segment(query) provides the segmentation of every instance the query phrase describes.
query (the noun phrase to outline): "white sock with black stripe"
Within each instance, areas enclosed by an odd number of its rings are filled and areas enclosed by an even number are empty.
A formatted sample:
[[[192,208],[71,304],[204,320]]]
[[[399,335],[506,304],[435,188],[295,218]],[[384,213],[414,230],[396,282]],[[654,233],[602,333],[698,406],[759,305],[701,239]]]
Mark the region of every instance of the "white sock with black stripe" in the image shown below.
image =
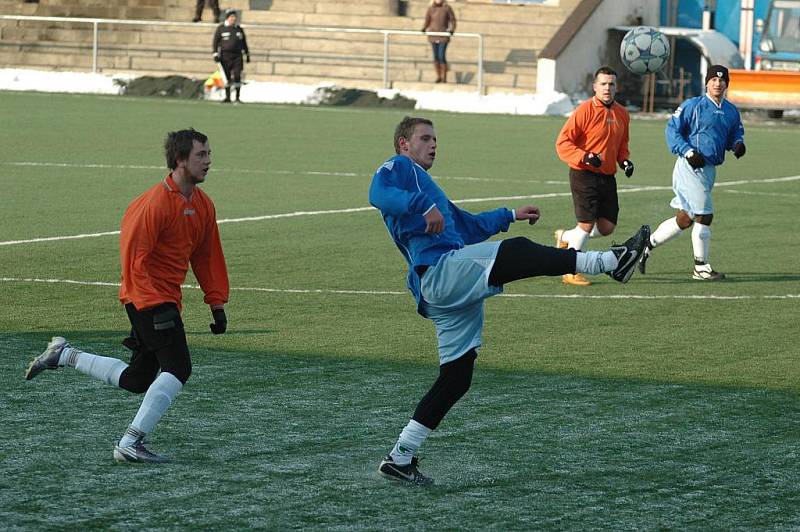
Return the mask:
[[[73,347],[69,346],[63,349],[59,359],[59,366],[64,366],[73,367],[83,373],[101,381],[114,386],[118,386],[120,377],[122,373],[128,366],[128,364],[116,358],[96,355],[84,352]]]
[[[134,419],[131,423],[128,431],[123,436],[119,443],[120,447],[132,445],[136,440],[135,433],[149,434],[165,413],[183,386],[180,380],[169,372],[162,372],[148,388],[141,405]]]

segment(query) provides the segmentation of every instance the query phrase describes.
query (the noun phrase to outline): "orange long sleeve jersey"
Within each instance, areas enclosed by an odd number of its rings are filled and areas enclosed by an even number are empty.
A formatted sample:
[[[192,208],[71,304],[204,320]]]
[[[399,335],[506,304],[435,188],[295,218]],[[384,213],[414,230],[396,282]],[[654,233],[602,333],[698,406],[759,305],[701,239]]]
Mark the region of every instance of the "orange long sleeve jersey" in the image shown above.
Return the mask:
[[[190,200],[183,196],[169,174],[162,182],[155,185],[131,202],[122,218],[120,242],[121,275],[122,280],[118,298],[123,304],[132,303],[139,310],[148,309],[166,302],[176,303],[180,309],[182,296],[181,288],[190,264],[205,295],[204,300],[209,305],[225,304],[229,295],[229,282],[217,224],[215,208],[210,198],[200,188],[195,188]]]
[[[560,159],[576,170],[586,170],[609,175],[615,174],[618,163],[629,158],[629,113],[623,106],[614,101],[608,109],[595,96],[579,105],[562,128],[556,143],[556,150]],[[599,169],[583,164],[583,157],[588,152],[598,153],[603,163]]]

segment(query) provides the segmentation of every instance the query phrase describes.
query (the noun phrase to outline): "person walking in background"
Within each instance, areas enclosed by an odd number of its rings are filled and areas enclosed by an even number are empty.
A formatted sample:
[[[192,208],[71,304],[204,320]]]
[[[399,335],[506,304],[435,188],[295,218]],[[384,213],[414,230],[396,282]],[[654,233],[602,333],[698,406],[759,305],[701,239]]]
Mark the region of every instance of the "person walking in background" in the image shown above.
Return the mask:
[[[665,134],[667,144],[671,152],[677,156],[672,175],[674,196],[670,203],[671,207],[678,209],[677,215],[661,223],[651,236],[639,265],[640,272],[645,274],[647,261],[653,249],[671,240],[693,225],[691,237],[694,257],[694,267],[692,278],[696,280],[713,281],[724,280],[725,274],[713,270],[709,263],[711,231],[714,210],[711,194],[716,178],[716,166],[723,164],[726,150],[732,151],[737,160],[745,155],[744,129],[738,109],[723,97],[729,85],[729,73],[727,68],[721,65],[714,65],[708,69],[705,80],[706,94],[688,99],[679,106],[667,123]]]
[[[214,17],[213,22],[219,22],[221,13],[218,0],[197,0],[196,3],[195,15],[192,22],[197,22],[201,21],[203,12],[204,6],[207,2],[209,6],[212,10]]]
[[[30,381],[45,370],[70,367],[99,380],[137,394],[145,393],[140,409],[112,452],[116,461],[160,463],[169,459],[149,451],[143,441],[165,413],[191,375],[191,361],[180,311],[182,298],[181,287],[190,265],[205,295],[204,300],[210,307],[213,319],[210,329],[215,334],[223,334],[228,327],[224,306],[228,299],[229,285],[213,202],[197,185],[205,181],[211,163],[208,137],[192,129],[168,133],[165,145],[166,158],[170,174],[130,203],[122,218],[120,238],[121,282],[118,298],[124,306],[132,327],[131,335],[122,343],[133,351],[129,365],[118,359],[88,353],[71,346],[63,337],[53,337],[44,352],[32,360],[26,372],[26,379]]]
[[[250,55],[244,31],[237,23],[238,16],[236,10],[229,9],[225,11],[225,21],[216,28],[212,43],[214,60],[220,64],[226,76],[225,97],[222,103],[230,103],[231,88],[235,88],[235,102],[240,103],[240,97],[242,81],[243,63],[243,56],[247,57],[245,62],[250,63]]]
[[[445,0],[432,0],[426,14],[422,32],[447,32],[453,34],[456,28],[456,20],[455,13]],[[448,64],[446,58],[446,50],[449,43],[449,37],[445,36],[435,36],[431,35],[428,39],[432,46],[434,67],[436,72],[436,83],[447,83]]]
[[[635,168],[629,157],[629,114],[625,108],[614,100],[617,88],[617,73],[605,65],[595,72],[593,84],[594,95],[576,108],[561,130],[556,143],[558,157],[569,166],[569,176],[577,225],[571,230],[558,229],[555,233],[557,247],[583,250],[589,238],[598,235],[606,236],[614,232],[618,219],[619,207],[615,174],[617,165],[624,170],[626,177],[631,178]],[[592,283],[579,273],[563,275],[562,283],[578,286],[588,286]]]
[[[529,277],[580,272],[591,274],[606,273],[619,282],[627,282],[634,270],[649,234],[649,226],[644,226],[624,244],[603,252],[583,252],[540,245],[524,237],[487,241],[492,235],[507,231],[512,222],[523,219],[534,225],[541,215],[536,206],[524,206],[514,210],[500,208],[476,214],[462,210],[453,204],[428,173],[436,157],[437,139],[431,120],[405,117],[396,128],[394,136],[395,155],[381,165],[373,177],[369,191],[369,203],[379,210],[389,233],[408,265],[407,286],[417,301],[417,312],[434,323],[438,341],[439,375],[429,391],[418,404],[412,418],[402,431],[395,445],[379,466],[379,473],[387,478],[417,484],[428,484],[433,481],[419,471],[417,453],[422,444],[454,405],[470,389],[477,350],[481,345],[484,299],[503,292],[504,284]]]

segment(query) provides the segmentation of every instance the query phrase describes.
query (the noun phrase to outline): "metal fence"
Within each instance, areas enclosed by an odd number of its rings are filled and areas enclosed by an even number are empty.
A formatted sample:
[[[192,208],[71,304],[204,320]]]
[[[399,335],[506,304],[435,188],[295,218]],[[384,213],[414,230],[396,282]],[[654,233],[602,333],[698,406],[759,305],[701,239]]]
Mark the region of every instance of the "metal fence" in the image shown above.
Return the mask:
[[[208,23],[177,22],[146,20],[127,20],[92,18],[62,17],[48,17],[13,15],[0,15],[0,19],[19,21],[48,22],[66,22],[86,24],[91,24],[93,33],[92,48],[92,72],[97,73],[97,57],[100,46],[98,35],[100,25],[164,26],[171,27],[216,27],[216,24]],[[390,37],[398,35],[409,35],[420,36],[420,32],[407,30],[329,27],[250,24],[241,26],[246,30],[254,29],[268,31],[305,32],[351,34],[378,34],[383,36],[383,88],[390,88],[389,70],[390,57]],[[483,66],[484,44],[483,35],[478,33],[457,33],[457,38],[464,38],[477,39],[477,71],[476,78],[478,95],[483,93]],[[447,32],[426,32],[425,36],[452,36]]]

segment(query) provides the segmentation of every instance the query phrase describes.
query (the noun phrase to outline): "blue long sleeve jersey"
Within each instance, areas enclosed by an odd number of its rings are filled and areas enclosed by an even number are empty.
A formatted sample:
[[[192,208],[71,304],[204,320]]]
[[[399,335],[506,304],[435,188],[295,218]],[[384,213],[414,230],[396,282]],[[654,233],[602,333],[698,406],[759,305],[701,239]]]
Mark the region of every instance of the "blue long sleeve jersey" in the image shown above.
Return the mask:
[[[369,203],[380,210],[384,222],[394,242],[409,265],[407,285],[417,301],[418,312],[424,315],[420,309],[422,298],[420,290],[420,279],[415,267],[435,265],[442,255],[452,250],[483,241],[498,233],[507,231],[514,218],[513,212],[505,207],[477,214],[467,212],[454,205],[423,168],[404,155],[396,155],[384,163],[374,174],[369,191]],[[437,234],[425,233],[426,223],[423,215],[434,206],[438,207],[445,220],[444,230]]]
[[[717,166],[723,163],[726,150],[731,150],[739,142],[743,142],[744,129],[739,112],[735,106],[724,99],[719,107],[708,95],[704,95],[688,99],[679,106],[667,123],[665,133],[667,145],[672,152],[680,157],[685,156],[689,150],[694,149],[700,152],[708,163]]]

